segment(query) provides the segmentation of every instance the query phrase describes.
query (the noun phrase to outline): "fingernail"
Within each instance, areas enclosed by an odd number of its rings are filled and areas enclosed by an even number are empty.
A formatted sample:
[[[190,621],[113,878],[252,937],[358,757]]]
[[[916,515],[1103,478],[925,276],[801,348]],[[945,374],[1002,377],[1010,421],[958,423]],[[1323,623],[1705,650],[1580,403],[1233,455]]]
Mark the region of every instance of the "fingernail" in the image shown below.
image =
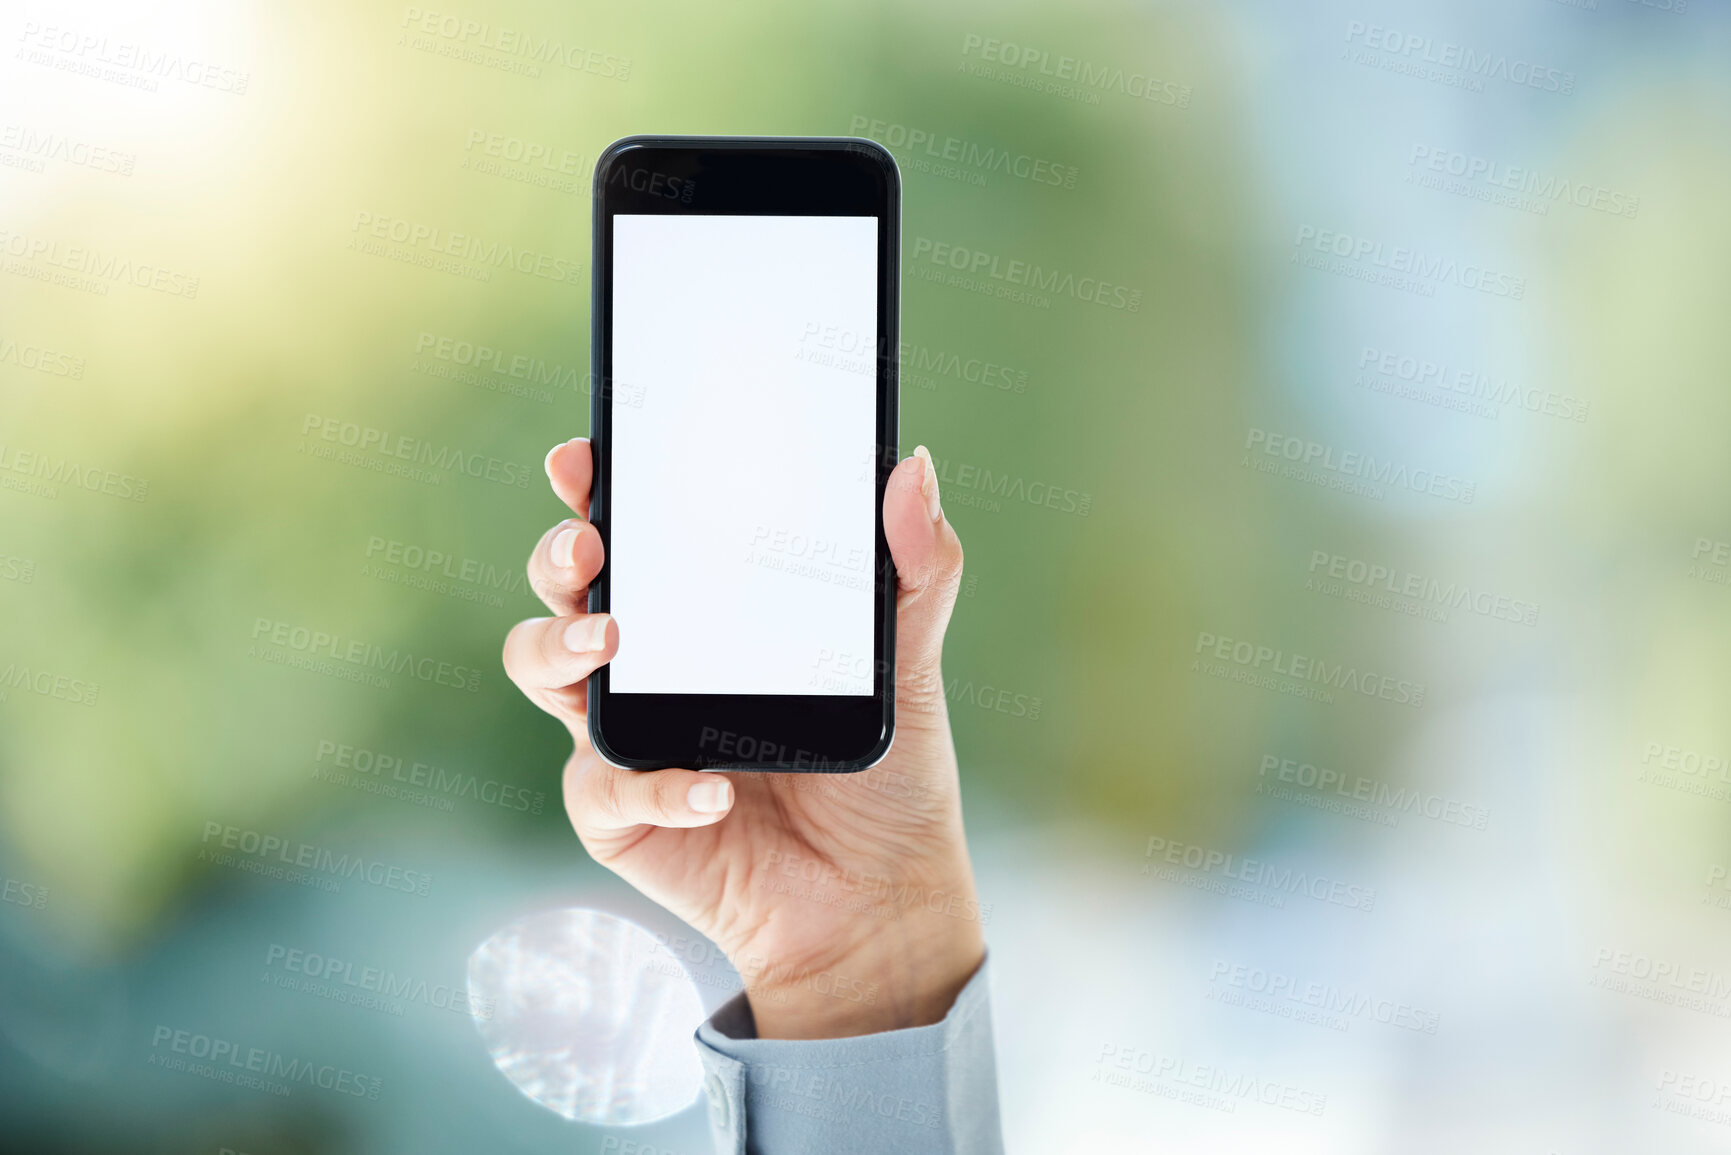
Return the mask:
[[[553,457],[565,443],[560,443],[551,448],[544,459],[544,472],[551,478],[551,462]]]
[[[576,653],[587,653],[601,650],[605,646],[607,626],[611,616],[604,614],[596,614],[575,621],[566,628],[563,639],[567,649]]]
[[[728,809],[731,803],[731,785],[726,779],[718,778],[714,780],[698,782],[691,787],[688,793],[688,805],[696,812],[708,814],[719,813]]]
[[[550,555],[554,565],[561,568],[571,568],[574,564],[574,549],[579,530],[575,527],[570,527],[558,533],[551,544]]]
[[[921,492],[925,497],[930,518],[934,522],[940,521],[942,514],[939,487],[934,463],[926,446],[918,445],[913,454],[924,462],[924,475],[921,482]]]

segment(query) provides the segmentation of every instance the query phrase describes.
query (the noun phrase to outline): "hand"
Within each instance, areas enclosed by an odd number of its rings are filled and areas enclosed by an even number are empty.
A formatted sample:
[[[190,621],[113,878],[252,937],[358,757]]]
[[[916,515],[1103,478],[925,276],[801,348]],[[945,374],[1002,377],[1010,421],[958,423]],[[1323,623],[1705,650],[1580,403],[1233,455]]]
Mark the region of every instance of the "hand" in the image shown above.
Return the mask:
[[[530,585],[555,615],[514,626],[503,648],[506,672],[532,701],[567,724],[576,745],[563,777],[565,805],[581,842],[596,860],[714,941],[742,973],[760,1038],[843,1037],[936,1023],[985,957],[978,903],[963,831],[957,769],[940,667],[943,638],[959,586],[963,560],[960,542],[941,511],[936,474],[923,447],[892,471],[884,502],[884,529],[899,576],[897,603],[896,731],[892,750],[876,768],[858,774],[701,773],[679,768],[645,772],[612,768],[595,753],[587,736],[585,678],[616,653],[620,628],[608,614],[587,614],[586,587],[604,564],[600,533],[578,517],[549,529],[528,562]],[[588,509],[592,471],[589,442],[580,438],[553,448],[545,465],[555,493],[576,513]]]

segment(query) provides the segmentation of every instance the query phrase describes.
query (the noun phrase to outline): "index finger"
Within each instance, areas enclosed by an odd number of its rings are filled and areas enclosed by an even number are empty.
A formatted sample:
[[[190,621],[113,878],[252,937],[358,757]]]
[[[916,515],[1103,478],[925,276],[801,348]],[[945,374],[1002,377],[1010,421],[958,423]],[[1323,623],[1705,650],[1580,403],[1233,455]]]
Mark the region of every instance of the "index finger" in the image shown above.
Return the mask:
[[[548,454],[544,466],[554,492],[577,516],[587,519],[589,508],[592,478],[592,457],[589,438],[579,437],[555,446]]]

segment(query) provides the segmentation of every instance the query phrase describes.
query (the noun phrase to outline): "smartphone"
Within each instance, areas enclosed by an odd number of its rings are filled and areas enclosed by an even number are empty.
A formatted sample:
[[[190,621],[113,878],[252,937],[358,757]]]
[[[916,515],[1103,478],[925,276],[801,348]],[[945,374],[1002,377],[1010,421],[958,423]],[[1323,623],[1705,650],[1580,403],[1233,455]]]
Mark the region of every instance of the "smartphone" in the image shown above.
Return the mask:
[[[888,753],[894,733],[894,570],[883,531],[882,504],[898,451],[899,253],[900,176],[890,153],[869,139],[638,137],[617,140],[597,160],[594,177],[591,434],[594,469],[590,515],[605,544],[605,563],[589,592],[590,611],[612,613],[620,631],[617,655],[588,681],[588,731],[596,752],[617,767],[847,772],[865,770]]]

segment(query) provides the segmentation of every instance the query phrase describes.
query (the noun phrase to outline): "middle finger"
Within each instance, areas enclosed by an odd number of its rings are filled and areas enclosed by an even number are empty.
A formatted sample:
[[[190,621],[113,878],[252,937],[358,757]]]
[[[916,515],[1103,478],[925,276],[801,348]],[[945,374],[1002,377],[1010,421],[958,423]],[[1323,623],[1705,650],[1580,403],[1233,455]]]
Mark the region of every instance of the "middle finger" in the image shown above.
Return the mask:
[[[532,699],[557,713],[542,696],[577,684],[610,658],[617,645],[617,629],[607,614],[532,619],[519,623],[508,634],[503,651],[503,664],[510,679]]]
[[[529,585],[554,614],[569,615],[585,611],[587,587],[603,565],[604,552],[599,533],[592,525],[580,519],[573,518],[560,522],[545,533],[533,551],[528,564]]]

